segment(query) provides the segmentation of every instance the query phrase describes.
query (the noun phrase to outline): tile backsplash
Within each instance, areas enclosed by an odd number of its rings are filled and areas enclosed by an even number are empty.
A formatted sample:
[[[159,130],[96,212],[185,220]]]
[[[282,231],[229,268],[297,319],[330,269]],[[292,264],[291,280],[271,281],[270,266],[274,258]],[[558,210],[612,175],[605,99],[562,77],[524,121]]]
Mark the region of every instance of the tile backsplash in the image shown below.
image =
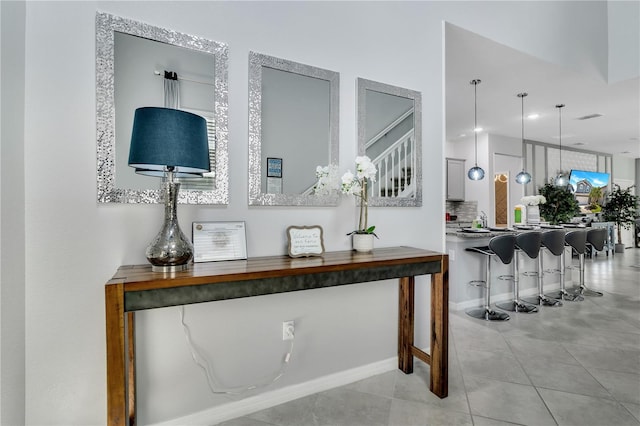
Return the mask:
[[[446,201],[446,211],[452,215],[457,215],[457,222],[471,222],[475,219],[478,214],[478,210],[477,201],[470,201],[458,202]]]

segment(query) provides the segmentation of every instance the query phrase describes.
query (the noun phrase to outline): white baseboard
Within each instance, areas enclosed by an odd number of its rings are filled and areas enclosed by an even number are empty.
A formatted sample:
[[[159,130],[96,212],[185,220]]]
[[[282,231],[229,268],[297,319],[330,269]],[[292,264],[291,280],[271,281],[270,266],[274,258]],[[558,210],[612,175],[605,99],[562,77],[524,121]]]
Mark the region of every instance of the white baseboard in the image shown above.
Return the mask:
[[[160,423],[155,423],[155,426],[198,425],[208,426],[246,415],[303,397],[345,385],[379,374],[394,370],[398,367],[397,356],[385,360],[322,377],[306,382],[267,392],[238,401],[231,402],[192,414]]]

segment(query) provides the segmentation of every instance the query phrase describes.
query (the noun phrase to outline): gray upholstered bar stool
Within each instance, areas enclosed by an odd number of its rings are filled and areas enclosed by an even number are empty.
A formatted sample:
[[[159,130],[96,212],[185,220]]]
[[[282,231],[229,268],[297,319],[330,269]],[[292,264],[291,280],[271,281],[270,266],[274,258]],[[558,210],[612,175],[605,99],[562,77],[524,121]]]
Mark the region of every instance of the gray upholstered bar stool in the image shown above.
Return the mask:
[[[553,306],[557,307],[562,306],[562,301],[544,294],[543,287],[543,278],[546,271],[543,265],[543,250],[544,248],[548,249],[554,256],[558,256],[562,254],[564,250],[564,240],[565,230],[556,230],[545,231],[541,235],[541,242],[540,253],[537,257],[537,269],[538,295],[534,298],[522,298],[527,302],[537,305],[546,306]],[[561,271],[561,287],[563,290],[564,271]],[[549,270],[549,272],[554,272],[557,270]],[[549,249],[550,245],[554,250]]]
[[[491,258],[496,255],[503,264],[510,264],[513,260],[515,249],[515,235],[501,235],[493,237],[489,242],[488,246],[466,248],[466,250],[484,255],[486,259],[485,268],[485,280],[473,281],[470,284],[480,283],[484,284],[485,290],[485,302],[483,307],[467,310],[466,313],[472,317],[489,321],[499,320],[498,321],[509,320],[509,315],[503,312],[498,312],[492,309],[490,300],[491,280]],[[503,279],[512,276],[502,276]]]
[[[523,313],[533,313],[537,312],[538,308],[519,299],[519,261],[520,253],[523,252],[532,259],[536,259],[539,254],[541,243],[541,232],[537,231],[532,231],[519,234],[515,238],[516,245],[514,267],[514,283],[513,300],[509,302],[496,303],[497,307],[504,310]],[[527,272],[527,275],[535,275],[535,271],[533,274]]]
[[[585,284],[584,273],[585,275],[585,261],[586,243],[591,244],[596,251],[602,251],[607,237],[607,231],[603,228],[593,228],[586,231],[581,231],[585,234],[584,239],[584,247],[579,251],[572,245],[578,254],[579,260],[579,274],[580,272],[579,286],[571,290],[576,294],[587,296],[603,296],[603,293],[587,288]]]
[[[565,288],[565,268],[566,270],[564,253],[565,245],[565,231],[559,229],[544,232],[542,235],[542,245],[553,255],[560,258],[560,265],[559,269],[552,269],[543,271],[548,273],[558,272],[560,277],[560,290],[555,292],[550,293],[546,296],[561,301],[579,301],[584,300],[582,296],[567,292]]]

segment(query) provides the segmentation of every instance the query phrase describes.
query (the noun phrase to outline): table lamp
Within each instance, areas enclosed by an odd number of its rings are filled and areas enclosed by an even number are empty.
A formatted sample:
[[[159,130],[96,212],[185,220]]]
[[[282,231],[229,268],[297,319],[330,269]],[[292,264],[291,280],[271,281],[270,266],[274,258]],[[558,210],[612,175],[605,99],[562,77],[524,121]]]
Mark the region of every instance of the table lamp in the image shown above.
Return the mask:
[[[163,227],[146,250],[146,257],[152,265],[152,270],[158,272],[169,272],[185,270],[193,257],[193,246],[180,229],[177,218],[177,203],[180,184],[174,178],[187,177],[202,177],[203,173],[210,171],[208,143],[206,120],[198,115],[174,109],[155,107],[141,107],[135,111],[128,163],[139,174],[164,178],[162,188],[165,206],[165,215]]]

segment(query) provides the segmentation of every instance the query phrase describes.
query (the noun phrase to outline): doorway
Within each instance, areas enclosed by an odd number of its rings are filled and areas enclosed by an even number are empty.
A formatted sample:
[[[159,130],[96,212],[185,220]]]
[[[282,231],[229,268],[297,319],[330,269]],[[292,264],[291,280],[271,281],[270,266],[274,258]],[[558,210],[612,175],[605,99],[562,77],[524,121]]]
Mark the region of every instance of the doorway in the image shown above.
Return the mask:
[[[508,173],[496,173],[494,177],[494,197],[495,225],[498,227],[508,227],[508,221],[509,217],[508,212],[509,199],[508,194],[509,194],[508,187],[509,178]]]

